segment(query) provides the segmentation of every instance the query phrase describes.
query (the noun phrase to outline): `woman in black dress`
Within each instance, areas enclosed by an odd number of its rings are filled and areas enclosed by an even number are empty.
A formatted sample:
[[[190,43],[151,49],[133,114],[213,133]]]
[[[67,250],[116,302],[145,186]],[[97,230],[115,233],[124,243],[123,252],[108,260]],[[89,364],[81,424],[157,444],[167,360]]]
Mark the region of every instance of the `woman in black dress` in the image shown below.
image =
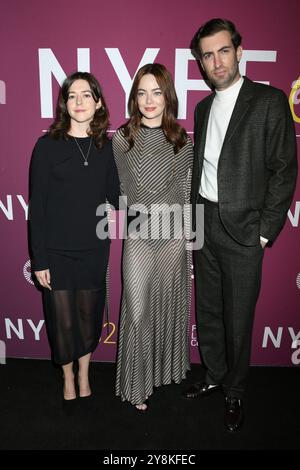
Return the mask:
[[[73,363],[77,359],[79,366],[78,381],[80,398],[91,395],[88,373],[91,354],[97,347],[101,333],[102,321],[106,293],[105,284],[110,242],[107,236],[97,237],[96,226],[100,219],[96,215],[96,208],[107,201],[115,206],[119,195],[119,182],[107,130],[109,123],[109,113],[99,84],[92,74],[77,72],[66,78],[61,88],[58,99],[56,117],[47,134],[38,139],[33,152],[30,175],[30,242],[32,253],[32,263],[36,278],[43,288],[46,321],[53,360],[63,368],[64,386],[63,394],[65,400],[71,400],[76,398]]]

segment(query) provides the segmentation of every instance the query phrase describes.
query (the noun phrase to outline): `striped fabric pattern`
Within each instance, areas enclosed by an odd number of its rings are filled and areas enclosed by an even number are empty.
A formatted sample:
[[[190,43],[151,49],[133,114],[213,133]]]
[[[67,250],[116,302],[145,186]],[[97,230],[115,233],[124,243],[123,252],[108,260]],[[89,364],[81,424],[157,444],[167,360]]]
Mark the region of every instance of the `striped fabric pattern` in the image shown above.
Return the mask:
[[[153,388],[173,382],[180,383],[190,368],[189,357],[189,323],[191,299],[191,251],[186,250],[187,242],[183,236],[179,239],[135,239],[129,238],[124,241],[123,260],[123,287],[117,360],[116,395],[133,404],[142,404],[153,392]],[[150,213],[152,204],[189,204],[193,148],[191,140],[175,155],[172,147],[167,141],[161,128],[153,128],[141,127],[136,138],[133,148],[128,152],[128,145],[120,128],[113,137],[113,149],[121,185],[122,194],[127,196],[129,205],[144,204]]]

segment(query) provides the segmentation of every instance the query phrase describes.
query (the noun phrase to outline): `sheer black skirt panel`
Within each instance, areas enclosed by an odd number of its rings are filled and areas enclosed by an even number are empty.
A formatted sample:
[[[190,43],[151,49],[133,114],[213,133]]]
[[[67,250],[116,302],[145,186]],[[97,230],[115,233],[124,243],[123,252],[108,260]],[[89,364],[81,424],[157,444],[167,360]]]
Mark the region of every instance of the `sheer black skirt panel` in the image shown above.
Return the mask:
[[[49,254],[49,263],[52,291],[44,288],[44,305],[47,328],[53,359],[57,364],[64,365],[94,351],[98,345],[101,334],[106,291],[105,281],[108,259],[108,248],[107,251],[90,250],[75,252],[52,250]]]

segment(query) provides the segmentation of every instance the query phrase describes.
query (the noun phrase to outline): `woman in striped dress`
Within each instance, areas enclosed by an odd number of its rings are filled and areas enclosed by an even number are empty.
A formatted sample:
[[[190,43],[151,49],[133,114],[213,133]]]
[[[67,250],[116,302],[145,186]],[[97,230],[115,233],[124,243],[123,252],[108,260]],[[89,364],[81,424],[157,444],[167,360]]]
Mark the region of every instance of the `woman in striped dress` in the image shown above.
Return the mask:
[[[130,120],[117,131],[113,138],[113,149],[120,180],[122,194],[127,197],[127,205],[137,211],[138,217],[128,225],[128,235],[124,242],[123,257],[123,289],[117,362],[116,395],[134,405],[139,411],[146,411],[148,398],[153,392],[153,388],[173,382],[179,383],[184,379],[189,368],[189,323],[191,292],[191,253],[187,248],[183,225],[183,205],[189,202],[191,169],[193,156],[192,143],[185,130],[176,122],[178,103],[173,81],[167,69],[162,64],[147,64],[138,71],[134,80],[128,103]],[[171,222],[167,223],[169,213]]]

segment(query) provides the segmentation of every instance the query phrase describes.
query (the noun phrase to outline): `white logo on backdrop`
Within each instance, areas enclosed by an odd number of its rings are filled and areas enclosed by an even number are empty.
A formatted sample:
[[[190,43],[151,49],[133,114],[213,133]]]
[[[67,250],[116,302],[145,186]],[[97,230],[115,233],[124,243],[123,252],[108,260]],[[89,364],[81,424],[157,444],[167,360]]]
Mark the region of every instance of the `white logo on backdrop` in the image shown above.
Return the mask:
[[[4,365],[5,363],[6,365],[6,345],[4,341],[0,340],[0,364]]]
[[[288,214],[288,219],[289,219],[291,224],[293,227],[297,227],[299,226],[300,208],[300,201],[296,201],[295,204],[295,208],[294,212],[292,212],[292,208],[289,209]]]
[[[41,118],[53,118],[52,74],[60,85],[66,77],[63,68],[50,48],[40,48],[39,52],[40,99],[41,103]],[[203,79],[189,79],[188,76],[189,61],[196,61],[189,49],[179,48],[175,50],[175,61],[174,80],[179,102],[179,106],[178,119],[186,119],[187,111],[187,97],[188,91],[208,91],[209,89],[206,83]],[[105,51],[125,93],[124,106],[127,119],[127,103],[130,91],[135,74],[131,77],[123,58],[118,48],[105,48]],[[246,66],[248,62],[276,62],[277,51],[267,50],[244,50],[242,59],[240,63],[240,71],[242,75],[246,75]],[[81,71],[90,72],[90,48],[77,48],[77,69]],[[160,50],[159,48],[146,48],[137,66],[136,71],[142,66],[148,63],[154,62]],[[269,84],[269,81],[261,81],[259,82]]]
[[[266,326],[264,329],[263,339],[262,340],[262,348],[269,350],[273,347],[278,350],[285,346],[283,343],[287,336],[291,345],[291,349],[294,350],[291,354],[290,360],[293,365],[300,365],[300,330],[296,330],[292,327],[285,328],[283,327],[278,327],[277,330],[273,329],[269,326]],[[191,327],[191,347],[198,347],[197,334],[197,329],[195,323]],[[300,278],[300,272],[298,276]]]
[[[296,284],[298,288],[299,290],[300,288],[300,272],[299,272],[296,278]]]
[[[6,338],[10,340],[14,336],[20,340],[24,340],[26,333],[26,338],[31,337],[33,332],[33,337],[35,341],[40,341],[40,333],[44,325],[45,320],[39,320],[36,325],[34,320],[28,319],[21,319],[23,318],[16,319],[4,318],[4,327],[6,334]]]
[[[296,105],[300,104],[300,76],[297,80],[292,83],[291,89],[292,87],[295,91],[295,92],[293,96],[293,103]]]
[[[0,209],[4,214],[8,220],[14,220],[14,209],[16,206],[16,204],[21,206],[24,211],[25,219],[26,221],[28,218],[28,205],[25,201],[22,195],[12,195],[10,194],[6,196],[6,202],[4,202],[4,197],[2,202],[2,200],[0,200]],[[18,203],[16,201],[17,199]]]
[[[34,285],[34,282],[32,281],[31,274],[31,264],[29,259],[25,264],[23,268],[23,274],[25,278],[30,284]]]
[[[291,357],[291,360],[294,365],[299,365],[300,363],[300,340],[295,340],[292,345],[292,348],[297,350],[295,351],[294,351]]]
[[[270,340],[272,344],[276,349],[280,349],[281,347],[282,340],[284,329],[283,327],[276,328],[278,332],[272,331],[271,327],[265,327],[262,348],[267,348],[269,340]],[[300,365],[300,330],[296,331],[291,326],[287,328],[289,334],[289,338],[291,341],[291,349],[297,349],[291,355],[291,361],[293,365]]]
[[[268,348],[270,341],[276,349],[279,349],[281,346],[283,335],[288,337],[289,340],[291,340],[291,345],[295,344],[295,341],[300,341],[300,330],[296,331],[293,327],[289,327],[284,329],[284,327],[277,327],[277,331],[269,326],[265,326],[264,333],[262,344],[262,348]],[[295,346],[290,346],[293,347]]]
[[[191,346],[193,347],[197,347],[198,345],[197,328],[196,324],[192,324],[194,325],[191,325]]]
[[[6,85],[4,81],[0,80],[0,104],[6,104]]]

